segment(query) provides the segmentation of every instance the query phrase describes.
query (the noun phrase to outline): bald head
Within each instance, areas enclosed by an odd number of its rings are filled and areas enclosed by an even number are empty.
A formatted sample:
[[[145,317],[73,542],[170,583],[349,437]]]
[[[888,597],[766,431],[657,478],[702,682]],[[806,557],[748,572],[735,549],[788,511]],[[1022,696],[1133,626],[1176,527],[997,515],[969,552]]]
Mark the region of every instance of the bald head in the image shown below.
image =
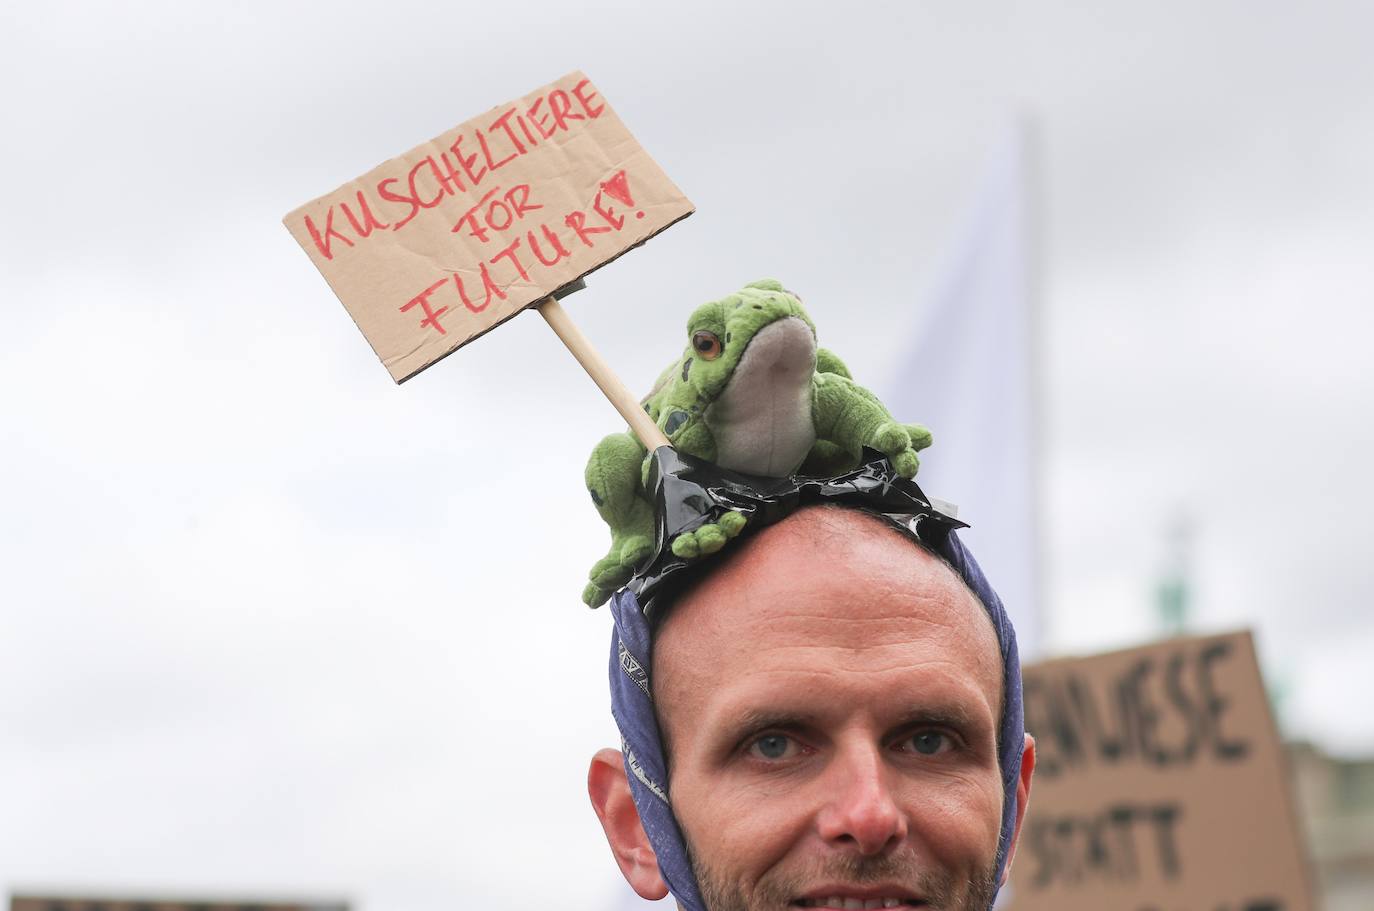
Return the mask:
[[[679,594],[655,636],[654,677],[657,688],[686,664],[709,674],[712,661],[703,666],[687,651],[674,659],[676,632],[688,628],[714,630],[712,649],[749,650],[752,625],[791,626],[805,618],[797,614],[821,606],[833,609],[832,630],[849,633],[853,649],[880,649],[886,640],[903,634],[891,621],[904,616],[922,619],[955,639],[972,641],[980,658],[978,671],[993,686],[1000,715],[1002,663],[995,630],[982,604],[950,565],[879,518],[858,510],[826,505],[805,507],[739,543],[712,569]]]

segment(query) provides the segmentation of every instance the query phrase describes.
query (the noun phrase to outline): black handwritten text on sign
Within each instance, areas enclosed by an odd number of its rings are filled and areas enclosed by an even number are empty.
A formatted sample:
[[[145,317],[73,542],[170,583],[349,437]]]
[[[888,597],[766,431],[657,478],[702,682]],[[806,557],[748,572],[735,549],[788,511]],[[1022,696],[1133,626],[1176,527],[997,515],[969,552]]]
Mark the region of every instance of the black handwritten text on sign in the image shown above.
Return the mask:
[[[1102,911],[1311,911],[1311,891],[1276,734],[1248,633],[1175,640],[1141,648],[1092,657],[1047,662],[1024,669],[1026,725],[1037,745],[1037,767],[1013,873],[1012,911]]]

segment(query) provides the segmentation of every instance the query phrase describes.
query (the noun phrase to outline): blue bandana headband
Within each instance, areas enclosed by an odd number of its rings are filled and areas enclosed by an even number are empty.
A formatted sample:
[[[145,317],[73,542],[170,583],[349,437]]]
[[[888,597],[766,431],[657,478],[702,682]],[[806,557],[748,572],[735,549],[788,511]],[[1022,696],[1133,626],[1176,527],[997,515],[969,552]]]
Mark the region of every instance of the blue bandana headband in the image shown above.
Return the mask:
[[[612,600],[613,632],[610,654],[610,685],[613,716],[621,734],[625,768],[633,799],[669,890],[685,911],[707,911],[688,858],[685,842],[669,801],[667,767],[653,704],[649,675],[653,627],[662,612],[660,598],[671,593],[711,559],[690,561],[675,557],[665,542],[733,509],[749,516],[744,535],[779,520],[804,505],[829,502],[861,509],[885,520],[948,562],[980,600],[995,628],[1003,663],[1003,712],[998,739],[998,756],[1004,795],[996,874],[999,883],[1006,867],[1017,813],[1017,790],[1024,740],[1021,676],[1014,630],[1001,601],[953,530],[965,525],[936,511],[915,483],[897,476],[881,453],[865,449],[863,463],[851,473],[828,479],[799,478],[769,479],[742,476],[664,447],[656,452],[651,486],[657,502],[657,553]]]

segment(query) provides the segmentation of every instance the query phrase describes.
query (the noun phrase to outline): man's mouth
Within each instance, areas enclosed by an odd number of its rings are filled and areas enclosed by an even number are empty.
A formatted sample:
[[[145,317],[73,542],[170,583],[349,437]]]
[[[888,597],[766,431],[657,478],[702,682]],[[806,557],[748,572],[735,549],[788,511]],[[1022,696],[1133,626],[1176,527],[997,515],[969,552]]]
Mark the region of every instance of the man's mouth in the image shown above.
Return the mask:
[[[840,895],[797,899],[791,904],[795,908],[827,909],[825,911],[858,911],[858,909],[909,909],[926,907],[926,903],[922,900],[903,895],[884,895],[863,897]]]

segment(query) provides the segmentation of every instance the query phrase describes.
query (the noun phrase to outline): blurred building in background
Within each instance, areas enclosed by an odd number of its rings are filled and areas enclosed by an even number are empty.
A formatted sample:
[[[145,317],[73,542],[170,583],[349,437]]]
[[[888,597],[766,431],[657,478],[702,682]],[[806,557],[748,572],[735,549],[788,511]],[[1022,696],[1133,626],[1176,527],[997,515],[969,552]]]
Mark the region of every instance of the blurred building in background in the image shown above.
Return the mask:
[[[1324,911],[1367,911],[1374,906],[1374,758],[1340,759],[1327,756],[1315,745],[1296,741],[1287,746],[1300,812],[1315,871],[1322,891]]]

